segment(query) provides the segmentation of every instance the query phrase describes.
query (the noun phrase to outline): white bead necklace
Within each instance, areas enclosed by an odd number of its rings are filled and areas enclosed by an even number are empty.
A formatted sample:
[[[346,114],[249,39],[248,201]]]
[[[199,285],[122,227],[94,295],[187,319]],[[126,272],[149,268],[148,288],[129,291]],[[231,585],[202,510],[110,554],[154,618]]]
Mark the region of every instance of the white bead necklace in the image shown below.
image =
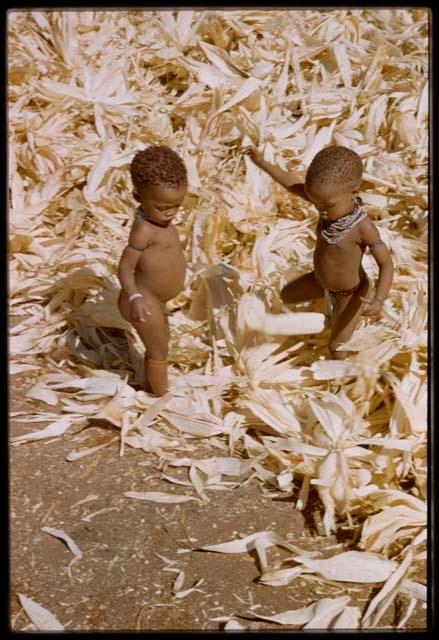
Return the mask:
[[[321,234],[328,243],[333,244],[340,242],[351,230],[358,222],[367,216],[367,214],[362,207],[362,200],[358,197],[355,201],[354,210],[350,213],[343,216],[335,220],[325,220],[321,217]]]

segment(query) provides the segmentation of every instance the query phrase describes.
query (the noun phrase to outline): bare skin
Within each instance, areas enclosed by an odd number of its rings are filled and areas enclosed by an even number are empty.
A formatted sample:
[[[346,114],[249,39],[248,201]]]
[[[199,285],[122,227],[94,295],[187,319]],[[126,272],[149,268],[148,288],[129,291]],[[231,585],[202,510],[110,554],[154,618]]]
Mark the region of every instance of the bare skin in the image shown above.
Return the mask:
[[[362,283],[358,290],[348,295],[330,295],[333,302],[333,316],[330,329],[329,348],[333,358],[342,359],[351,354],[349,351],[339,350],[340,346],[351,338],[362,316],[379,316],[383,302],[389,292],[393,278],[393,265],[389,250],[384,244],[372,248],[371,251],[379,267],[379,275],[374,296],[371,295],[372,285],[366,277],[361,264],[366,247],[372,245],[381,238],[376,227],[367,216],[355,225],[342,240],[334,244],[329,244],[321,234],[322,221],[317,224],[316,243],[314,254],[314,270],[288,283],[281,291],[282,301],[289,304],[303,302],[324,296],[325,290],[333,292],[346,291],[353,289]],[[321,219],[333,220],[352,212],[360,185],[356,183],[334,184],[308,184],[299,177],[265,161],[259,151],[251,146],[243,150],[262,169],[293,194],[315,205],[319,212]]]
[[[187,193],[187,187],[167,188],[160,184],[133,194],[140,200],[142,209],[148,219],[135,218],[129,237],[128,244],[123,251],[118,270],[118,275],[121,285],[118,306],[122,316],[133,325],[145,346],[145,390],[161,396],[167,391],[167,364],[169,333],[166,302],[176,296],[183,289],[186,267],[184,256],[176,228],[172,222]],[[129,298],[134,294],[141,294],[130,302]]]

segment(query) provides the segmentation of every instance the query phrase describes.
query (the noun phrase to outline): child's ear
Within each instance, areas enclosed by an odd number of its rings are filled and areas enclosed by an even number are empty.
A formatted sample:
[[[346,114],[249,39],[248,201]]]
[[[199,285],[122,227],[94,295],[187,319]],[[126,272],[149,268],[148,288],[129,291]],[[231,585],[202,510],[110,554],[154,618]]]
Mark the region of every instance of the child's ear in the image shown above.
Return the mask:
[[[361,183],[361,179],[359,184],[358,182],[353,188],[352,191],[353,195],[359,196],[360,191],[362,182]]]

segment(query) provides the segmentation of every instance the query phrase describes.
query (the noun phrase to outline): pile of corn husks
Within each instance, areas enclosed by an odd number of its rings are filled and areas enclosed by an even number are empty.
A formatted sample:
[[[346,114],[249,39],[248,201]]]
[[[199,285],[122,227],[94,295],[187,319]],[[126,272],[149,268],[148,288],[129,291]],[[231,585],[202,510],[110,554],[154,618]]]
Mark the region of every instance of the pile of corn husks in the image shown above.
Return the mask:
[[[175,502],[190,499],[211,502],[217,489],[230,490],[256,477],[266,496],[291,496],[292,508],[304,509],[311,489],[317,490],[324,508],[325,534],[350,526],[357,550],[330,560],[302,554],[271,531],[211,547],[215,551],[244,553],[255,548],[260,556],[263,583],[278,587],[292,582],[300,573],[315,573],[323,580],[380,583],[381,588],[363,616],[346,595],[272,617],[275,622],[311,628],[375,628],[399,592],[411,597],[398,626],[403,627],[419,600],[425,600],[425,586],[408,579],[425,560],[427,457],[427,380],[428,42],[428,13],[424,10],[271,10],[190,11],[29,11],[9,13],[9,181],[10,313],[15,322],[10,331],[10,373],[32,372],[37,381],[26,396],[46,402],[49,410],[27,416],[28,421],[50,423],[45,428],[14,439],[14,444],[53,437],[97,419],[121,428],[120,454],[127,445],[155,453],[164,478],[176,482],[173,493],[147,492],[126,497]],[[241,153],[247,143],[260,147],[268,160],[304,173],[315,153],[329,143],[349,146],[362,156],[365,171],[361,197],[391,251],[395,265],[394,284],[380,320],[363,319],[349,346],[353,355],[345,361],[329,360],[318,301],[297,311],[282,306],[278,290],[289,279],[311,270],[317,211],[288,194]],[[185,290],[171,302],[170,392],[159,400],[141,391],[143,346],[116,308],[119,287],[116,270],[134,214],[128,164],[137,150],[159,142],[173,147],[187,163],[190,186],[187,201],[177,220],[189,267]],[[292,556],[278,566],[269,566],[264,549],[271,545],[287,546]],[[378,269],[369,252],[363,260],[367,273],[376,279]],[[187,481],[176,480],[167,470],[186,466]],[[70,452],[69,461],[96,451],[96,447]],[[225,628],[240,628],[239,622],[230,619]]]

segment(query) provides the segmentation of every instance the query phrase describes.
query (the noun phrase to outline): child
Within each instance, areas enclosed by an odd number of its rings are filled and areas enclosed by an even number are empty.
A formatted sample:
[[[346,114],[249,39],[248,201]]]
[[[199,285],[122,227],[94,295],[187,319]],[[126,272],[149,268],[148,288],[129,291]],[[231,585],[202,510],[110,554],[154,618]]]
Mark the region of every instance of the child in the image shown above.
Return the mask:
[[[384,301],[388,294],[393,280],[393,265],[389,250],[380,237],[377,229],[362,208],[362,201],[358,196],[363,169],[360,157],[350,149],[340,146],[330,146],[318,152],[309,166],[304,184],[299,177],[265,161],[261,152],[253,147],[247,147],[243,150],[262,169],[293,194],[314,204],[321,215],[316,230],[316,244],[314,252],[314,270],[288,283],[280,292],[283,303],[297,303],[325,296],[329,313],[330,325],[329,351],[335,359],[344,359],[350,353],[337,348],[350,339],[362,315],[373,316],[379,315]],[[368,246],[379,267],[379,274],[375,295],[371,296],[371,285],[362,267],[362,256]]]
[[[118,269],[118,275],[121,285],[118,307],[123,317],[134,325],[146,349],[144,365],[145,378],[144,389],[158,396],[162,396],[168,390],[167,363],[169,332],[166,302],[176,296],[183,289],[186,269],[185,259],[177,231],[172,222],[187,193],[187,170],[181,158],[168,146],[152,146],[136,154],[130,166],[134,197],[142,204],[137,210],[126,248],[123,252]]]

